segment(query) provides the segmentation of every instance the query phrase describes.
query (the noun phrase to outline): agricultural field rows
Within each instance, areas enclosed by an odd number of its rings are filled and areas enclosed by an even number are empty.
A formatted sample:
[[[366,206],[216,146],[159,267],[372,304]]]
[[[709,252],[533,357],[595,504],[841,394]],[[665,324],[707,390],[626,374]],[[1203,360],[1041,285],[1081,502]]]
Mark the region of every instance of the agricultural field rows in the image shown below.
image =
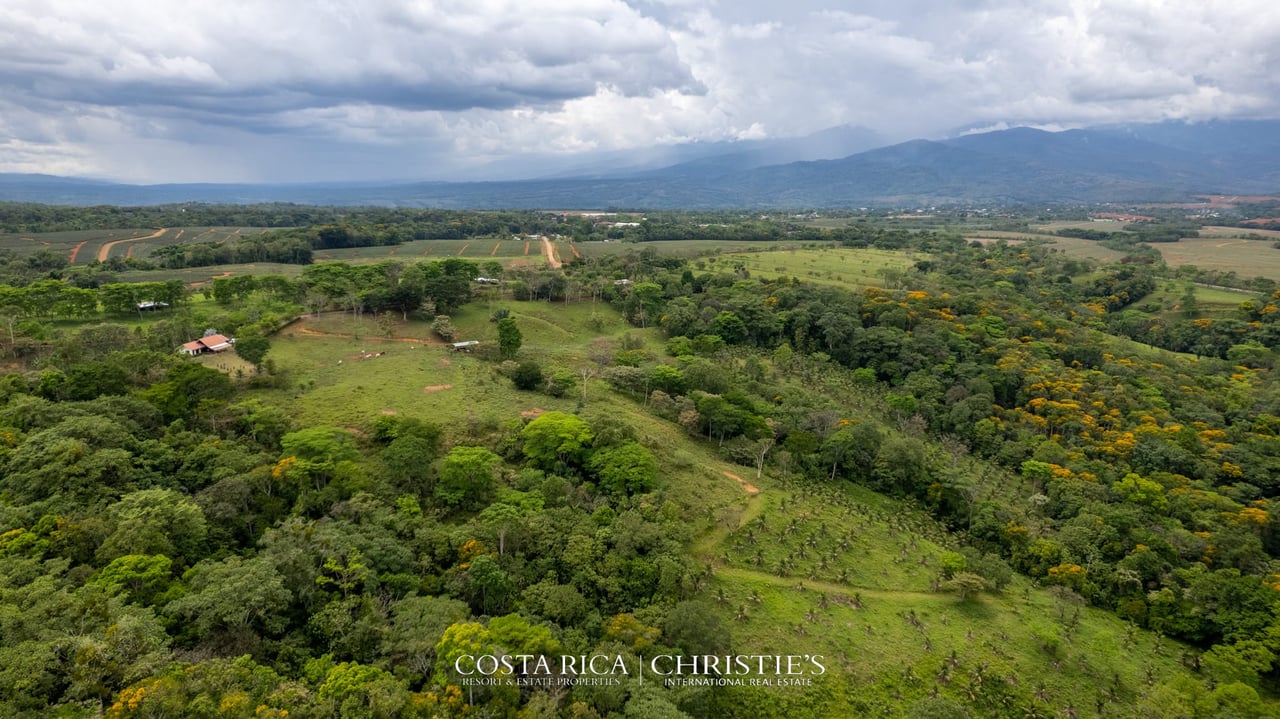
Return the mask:
[[[223,242],[232,238],[265,232],[267,228],[213,227],[189,227],[185,228],[147,228],[124,230],[96,230],[22,234],[0,234],[0,249],[10,249],[20,254],[30,254],[44,249],[65,253],[72,264],[82,265],[114,257],[144,259],[157,248],[170,245],[209,242]]]

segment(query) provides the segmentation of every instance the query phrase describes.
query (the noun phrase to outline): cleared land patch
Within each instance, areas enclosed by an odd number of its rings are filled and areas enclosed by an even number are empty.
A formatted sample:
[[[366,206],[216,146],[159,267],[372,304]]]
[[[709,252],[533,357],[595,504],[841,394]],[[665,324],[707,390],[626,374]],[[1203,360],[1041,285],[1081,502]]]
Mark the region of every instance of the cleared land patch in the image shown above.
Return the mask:
[[[1150,246],[1158,250],[1170,266],[1194,265],[1199,268],[1226,272],[1231,271],[1244,278],[1260,276],[1280,280],[1280,251],[1272,247],[1270,242],[1244,240],[1226,241],[1217,237],[1185,238],[1175,243],[1154,243]]]
[[[1256,238],[1262,238],[1274,240],[1280,240],[1280,231],[1246,227],[1207,226],[1200,229],[1200,237],[1221,237],[1245,239]]]
[[[901,272],[911,267],[914,262],[925,258],[924,254],[860,248],[831,248],[823,249],[736,253],[707,259],[708,264],[714,263],[715,268],[725,271],[740,266],[755,276],[771,278],[782,277],[794,277],[803,281],[842,286],[857,289],[872,286],[886,286],[888,273]]]

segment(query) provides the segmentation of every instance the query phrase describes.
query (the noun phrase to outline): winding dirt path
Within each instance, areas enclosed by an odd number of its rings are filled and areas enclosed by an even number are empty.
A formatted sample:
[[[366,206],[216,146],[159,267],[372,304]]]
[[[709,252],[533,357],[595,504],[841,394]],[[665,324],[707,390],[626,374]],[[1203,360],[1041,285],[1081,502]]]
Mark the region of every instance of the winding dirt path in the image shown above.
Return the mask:
[[[97,261],[102,262],[107,261],[111,250],[114,246],[122,243],[142,241],[157,238],[164,234],[168,228],[160,228],[150,235],[142,237],[135,237],[112,241],[104,244],[100,249],[97,256]]]
[[[69,264],[74,264],[77,256],[82,247],[87,243],[87,240],[79,243],[70,251],[69,256]],[[25,239],[30,239],[28,238],[22,238]]]
[[[543,236],[541,240],[543,248],[543,253],[547,260],[548,265],[553,269],[559,269],[563,266],[559,259],[556,258],[554,248],[551,242],[547,237]]]
[[[748,494],[754,495],[759,493],[759,488],[737,475],[727,471],[722,471],[723,475],[736,481],[737,481]]]

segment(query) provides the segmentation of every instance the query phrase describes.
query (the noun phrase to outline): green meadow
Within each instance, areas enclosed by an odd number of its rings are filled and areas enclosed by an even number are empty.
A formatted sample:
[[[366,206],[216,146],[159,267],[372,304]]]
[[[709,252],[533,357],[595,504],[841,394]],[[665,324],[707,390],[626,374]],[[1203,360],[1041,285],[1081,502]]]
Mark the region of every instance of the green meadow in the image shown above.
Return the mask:
[[[786,277],[797,278],[803,281],[859,289],[870,286],[885,286],[889,273],[899,273],[908,269],[916,262],[927,257],[924,253],[901,252],[887,250],[830,247],[819,249],[793,249],[756,252],[743,252],[706,258],[707,268],[729,271],[743,268],[755,276],[769,278]]]

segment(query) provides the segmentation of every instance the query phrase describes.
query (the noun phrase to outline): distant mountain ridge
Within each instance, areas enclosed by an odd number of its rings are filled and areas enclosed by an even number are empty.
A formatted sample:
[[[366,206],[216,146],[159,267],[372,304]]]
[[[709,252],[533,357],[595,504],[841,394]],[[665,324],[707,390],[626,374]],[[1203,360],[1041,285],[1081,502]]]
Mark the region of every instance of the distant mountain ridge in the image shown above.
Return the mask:
[[[480,209],[577,208],[696,209],[731,208],[811,208],[958,203],[1065,203],[1118,201],[1173,201],[1207,193],[1280,194],[1280,120],[1105,126],[1056,133],[1023,127],[934,141],[918,140],[862,151],[837,159],[814,159],[877,141],[869,131],[845,127],[799,139],[686,146],[665,149],[666,157],[683,161],[657,168],[639,164],[582,168],[575,176],[516,181],[478,182],[280,184],[169,184],[138,186],[41,175],[0,174],[0,200],[74,205],[95,204],[139,205],[190,202],[236,203],[281,202],[333,205],[374,205]]]

